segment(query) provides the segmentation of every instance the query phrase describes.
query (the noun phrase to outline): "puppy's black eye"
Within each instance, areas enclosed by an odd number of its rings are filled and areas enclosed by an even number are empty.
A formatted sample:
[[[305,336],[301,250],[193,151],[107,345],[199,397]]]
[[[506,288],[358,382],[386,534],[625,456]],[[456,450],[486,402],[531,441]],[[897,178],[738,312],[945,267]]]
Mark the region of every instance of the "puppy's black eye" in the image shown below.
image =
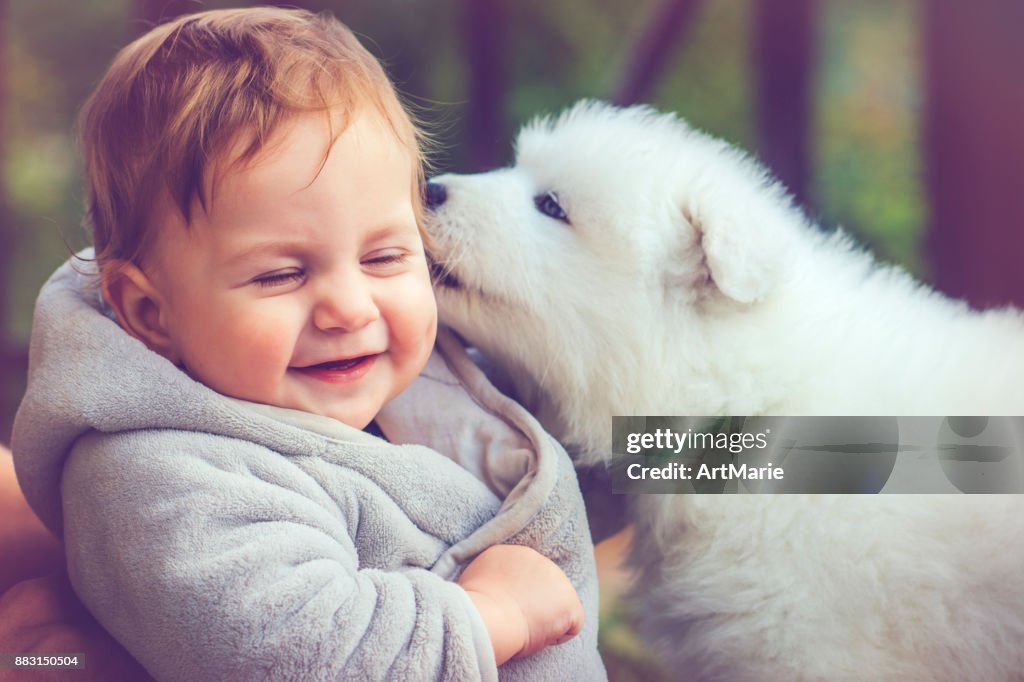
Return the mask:
[[[534,201],[535,205],[540,212],[547,216],[570,225],[567,215],[558,202],[557,195],[553,192],[549,192],[534,197]]]

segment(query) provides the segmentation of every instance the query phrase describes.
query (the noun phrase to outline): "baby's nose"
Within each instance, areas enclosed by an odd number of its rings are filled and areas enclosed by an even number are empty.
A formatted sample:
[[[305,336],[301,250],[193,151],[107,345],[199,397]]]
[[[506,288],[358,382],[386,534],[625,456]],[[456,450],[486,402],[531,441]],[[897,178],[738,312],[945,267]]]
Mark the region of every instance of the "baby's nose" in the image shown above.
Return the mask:
[[[313,323],[319,329],[325,331],[335,330],[346,331],[355,331],[368,325],[380,317],[380,311],[371,293],[365,287],[349,286],[342,289],[323,296],[316,306],[313,313]]]
[[[445,185],[432,181],[428,181],[425,190],[425,199],[427,207],[431,210],[434,210],[443,204],[447,198],[447,191]]]

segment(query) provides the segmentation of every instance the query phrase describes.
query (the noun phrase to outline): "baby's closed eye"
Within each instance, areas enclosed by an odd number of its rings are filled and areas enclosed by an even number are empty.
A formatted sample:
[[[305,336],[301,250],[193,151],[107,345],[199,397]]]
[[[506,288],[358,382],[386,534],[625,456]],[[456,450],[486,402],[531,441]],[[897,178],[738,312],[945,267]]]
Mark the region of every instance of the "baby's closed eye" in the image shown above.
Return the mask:
[[[305,275],[304,269],[289,269],[287,270],[273,272],[261,275],[251,281],[261,287],[268,287],[283,286],[291,283],[301,281]]]

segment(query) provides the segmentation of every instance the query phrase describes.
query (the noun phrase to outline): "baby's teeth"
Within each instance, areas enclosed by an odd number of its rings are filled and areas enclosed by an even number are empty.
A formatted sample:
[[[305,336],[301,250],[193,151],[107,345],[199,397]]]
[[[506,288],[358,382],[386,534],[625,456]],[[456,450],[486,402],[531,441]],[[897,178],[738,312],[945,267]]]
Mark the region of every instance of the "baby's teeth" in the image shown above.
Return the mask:
[[[336,369],[347,369],[359,363],[362,358],[354,358],[353,359],[323,363],[318,366],[329,370]]]

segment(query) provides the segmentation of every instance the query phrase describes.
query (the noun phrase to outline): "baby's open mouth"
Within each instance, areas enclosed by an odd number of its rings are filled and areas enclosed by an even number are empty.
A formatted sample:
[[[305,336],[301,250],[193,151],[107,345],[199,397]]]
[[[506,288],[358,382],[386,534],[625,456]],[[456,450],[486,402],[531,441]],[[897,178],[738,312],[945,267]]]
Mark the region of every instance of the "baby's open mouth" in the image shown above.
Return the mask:
[[[316,372],[332,372],[342,372],[353,369],[364,363],[376,358],[377,354],[371,354],[346,359],[329,361],[312,365],[295,368],[301,371]]]

